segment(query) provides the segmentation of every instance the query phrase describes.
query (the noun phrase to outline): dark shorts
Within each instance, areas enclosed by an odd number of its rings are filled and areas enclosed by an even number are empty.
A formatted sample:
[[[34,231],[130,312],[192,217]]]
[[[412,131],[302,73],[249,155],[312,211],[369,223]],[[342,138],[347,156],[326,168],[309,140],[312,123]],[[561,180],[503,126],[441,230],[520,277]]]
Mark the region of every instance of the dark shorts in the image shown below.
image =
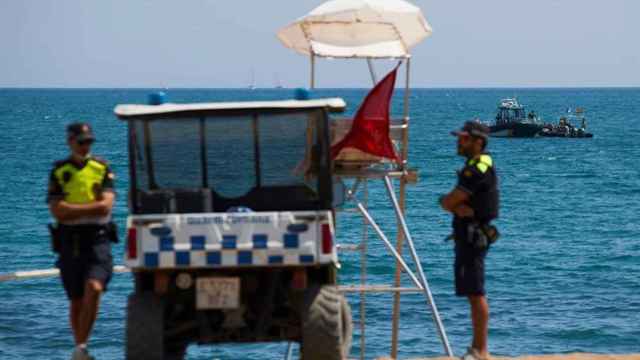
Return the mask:
[[[485,279],[485,273],[484,260],[489,248],[481,250],[475,248],[468,244],[462,243],[457,243],[455,247],[455,262],[454,266],[455,276],[455,287],[457,296],[484,295],[485,291],[484,285]]]
[[[101,282],[105,292],[112,275],[113,261],[110,240],[105,227],[97,226],[81,225],[83,226],[61,226],[61,249],[57,263],[64,288],[69,299],[77,299],[83,297],[86,283],[90,278]]]

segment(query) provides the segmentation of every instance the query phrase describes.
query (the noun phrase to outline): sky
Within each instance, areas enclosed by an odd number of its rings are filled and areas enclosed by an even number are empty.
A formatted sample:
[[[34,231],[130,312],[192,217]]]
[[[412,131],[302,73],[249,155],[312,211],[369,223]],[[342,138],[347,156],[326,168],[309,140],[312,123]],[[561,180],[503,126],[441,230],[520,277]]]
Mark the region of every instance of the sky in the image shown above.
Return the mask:
[[[247,87],[253,77],[257,87],[272,87],[279,83],[287,87],[307,86],[309,77],[309,59],[282,46],[275,34],[281,28],[321,4],[324,0],[108,0],[0,0],[0,87],[187,87],[210,88]],[[412,49],[412,87],[563,87],[640,86],[640,0],[414,0],[433,28],[433,35]],[[318,64],[317,87],[370,87],[368,67],[363,61],[319,60]],[[382,61],[377,67],[389,68],[389,61]]]

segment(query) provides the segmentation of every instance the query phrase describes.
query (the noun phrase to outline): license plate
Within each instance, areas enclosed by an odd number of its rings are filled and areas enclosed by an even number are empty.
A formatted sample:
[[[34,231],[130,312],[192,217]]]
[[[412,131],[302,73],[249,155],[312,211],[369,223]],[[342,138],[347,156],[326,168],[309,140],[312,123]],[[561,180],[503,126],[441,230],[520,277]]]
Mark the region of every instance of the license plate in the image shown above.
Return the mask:
[[[237,277],[210,277],[206,278],[198,278],[196,281],[196,309],[235,309],[239,307],[240,293],[240,279]]]

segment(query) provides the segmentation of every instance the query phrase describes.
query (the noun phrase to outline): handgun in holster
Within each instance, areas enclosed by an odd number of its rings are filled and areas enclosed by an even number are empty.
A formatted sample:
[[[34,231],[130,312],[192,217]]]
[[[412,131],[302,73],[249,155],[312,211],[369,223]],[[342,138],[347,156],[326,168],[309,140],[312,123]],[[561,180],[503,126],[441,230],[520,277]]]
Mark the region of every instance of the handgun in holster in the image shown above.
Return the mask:
[[[467,238],[470,243],[476,248],[480,249],[484,249],[497,241],[500,235],[498,230],[496,226],[491,224],[481,224],[474,222],[468,225],[467,229],[468,233]]]

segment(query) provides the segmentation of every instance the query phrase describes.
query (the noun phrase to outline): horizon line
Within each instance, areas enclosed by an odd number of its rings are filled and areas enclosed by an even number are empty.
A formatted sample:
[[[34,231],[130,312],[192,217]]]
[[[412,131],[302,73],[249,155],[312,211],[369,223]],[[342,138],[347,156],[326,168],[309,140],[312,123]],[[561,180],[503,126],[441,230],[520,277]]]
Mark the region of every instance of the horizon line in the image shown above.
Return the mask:
[[[187,86],[165,87],[142,86],[126,87],[87,86],[79,87],[72,86],[68,87],[64,86],[0,86],[0,90],[157,90],[161,91],[176,90],[245,90],[249,91],[262,90],[275,90],[279,91],[288,90],[294,90],[300,88],[310,89],[306,87],[285,87],[281,88],[269,87],[257,87],[253,89],[249,89],[243,86],[239,87],[191,87]],[[510,86],[426,86],[410,87],[410,90],[434,90],[467,89],[471,90],[514,89],[640,89],[640,85],[624,85],[574,86],[557,86],[553,85],[537,86]],[[371,89],[370,87],[317,87],[312,90],[364,90]],[[404,90],[404,86],[397,86],[396,90]]]

